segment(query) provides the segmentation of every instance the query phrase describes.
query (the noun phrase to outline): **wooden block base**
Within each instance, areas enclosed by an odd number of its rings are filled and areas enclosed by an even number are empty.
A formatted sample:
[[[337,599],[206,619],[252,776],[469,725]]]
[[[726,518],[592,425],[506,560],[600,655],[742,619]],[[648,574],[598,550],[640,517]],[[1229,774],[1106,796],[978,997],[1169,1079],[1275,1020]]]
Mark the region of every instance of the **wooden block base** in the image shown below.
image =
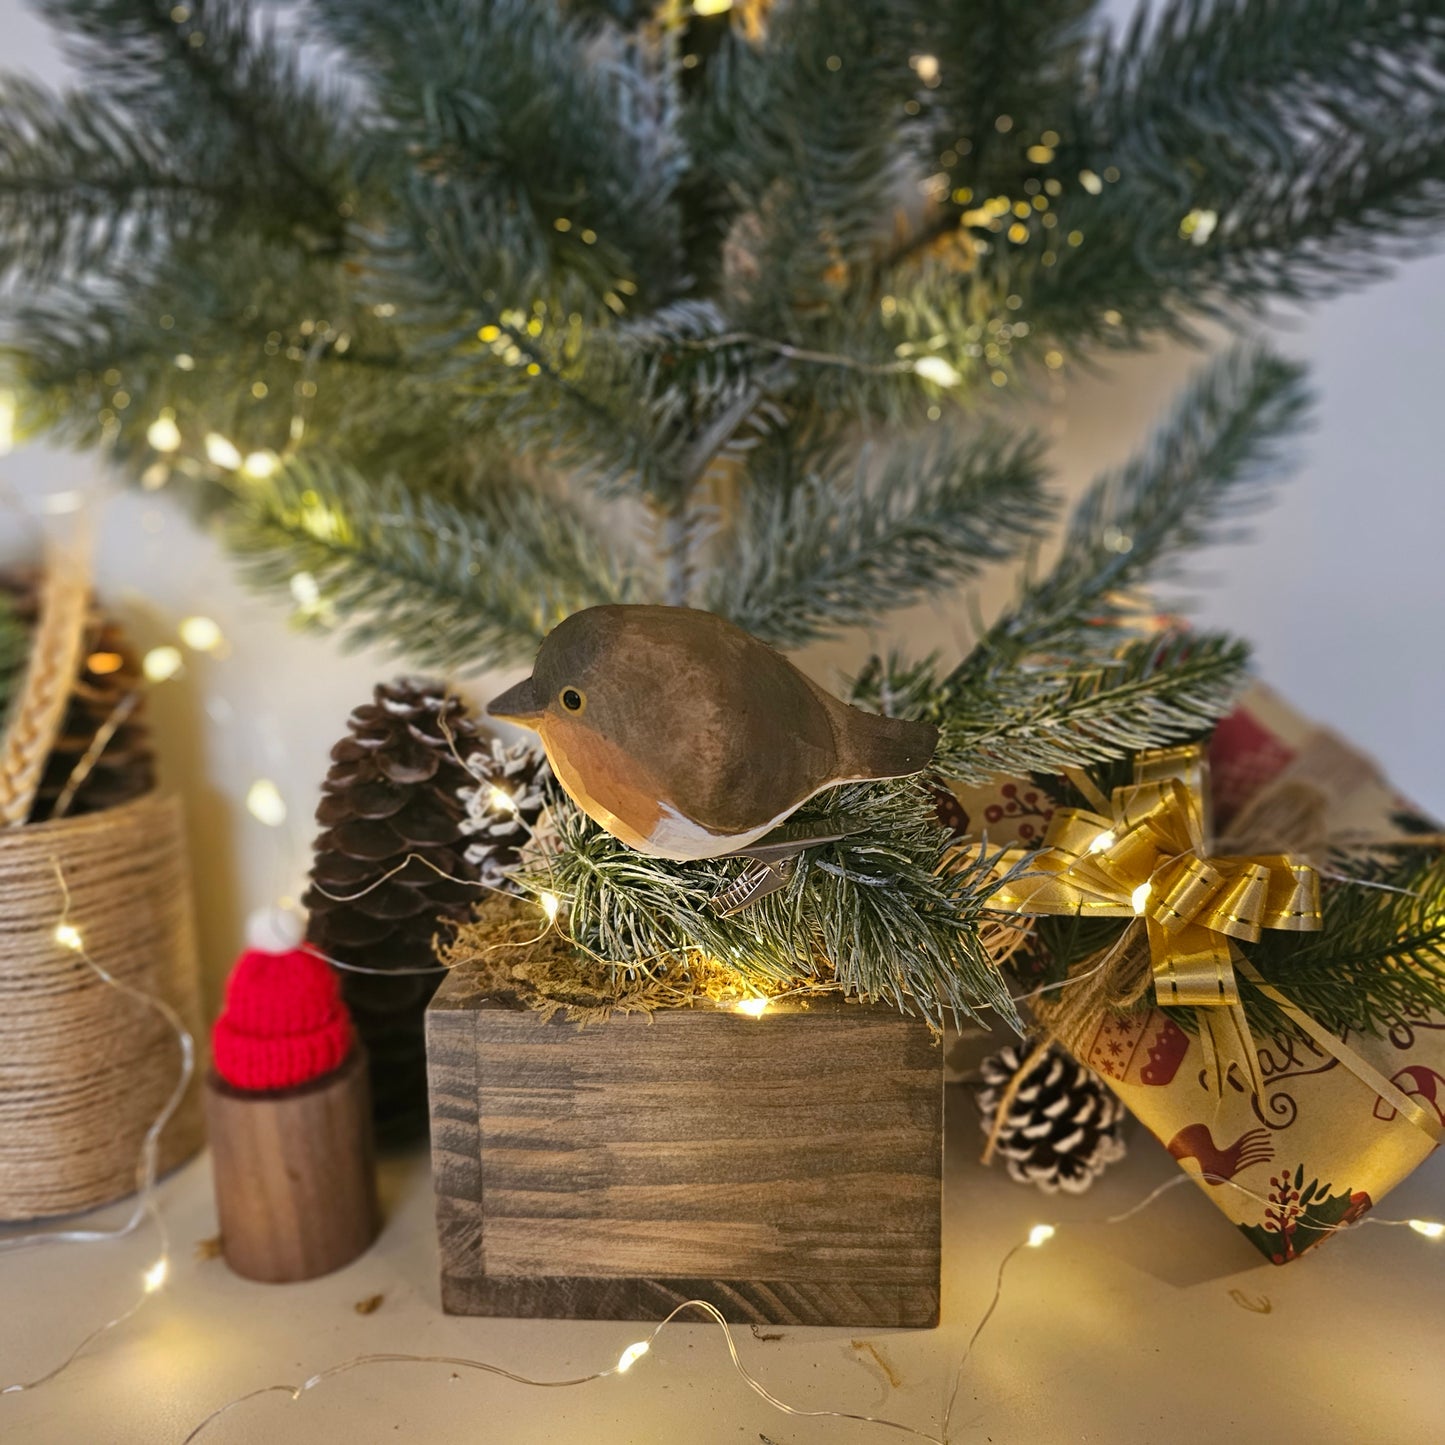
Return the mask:
[[[737,1323],[932,1327],[938,1319],[942,1148],[942,1060],[926,1025],[888,1010],[823,999],[808,1006],[776,1005],[759,1020],[708,1008],[619,1017],[585,1030],[481,997],[463,969],[446,979],[427,1015],[433,1148],[444,1309],[457,1314],[656,1320],[687,1298],[704,1298]]]
[[[358,1047],[337,1071],[311,1084],[273,1093],[246,1092],[231,1087],[212,1073],[207,1081],[206,1098],[223,1254],[230,1268],[244,1277],[266,1283],[294,1282],[318,1277],[343,1267],[364,1252],[376,1238],[380,1223],[365,1054]]]

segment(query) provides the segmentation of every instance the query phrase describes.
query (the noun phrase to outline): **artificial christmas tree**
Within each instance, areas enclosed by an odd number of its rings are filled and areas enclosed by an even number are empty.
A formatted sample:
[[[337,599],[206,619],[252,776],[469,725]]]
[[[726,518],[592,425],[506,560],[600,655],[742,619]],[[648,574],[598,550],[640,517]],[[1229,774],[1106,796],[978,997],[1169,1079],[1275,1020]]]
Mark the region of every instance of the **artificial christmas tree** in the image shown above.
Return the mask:
[[[303,900],[310,913],[307,940],[342,968],[342,993],[367,1050],[378,1138],[396,1144],[423,1133],[427,1122],[423,1013],[442,976],[431,947],[441,919],[466,917],[476,899],[479,870],[465,858],[463,790],[471,778],[464,760],[480,744],[463,704],[438,682],[407,677],[375,688],[374,701],[353,711],[346,736],[335,747],[316,816],[320,826],[311,886]]]
[[[415,666],[522,666],[563,617],[600,602],[702,606],[782,649],[837,635],[1031,552],[1054,515],[1039,442],[989,428],[982,402],[1087,355],[1343,287],[1435,233],[1445,193],[1444,43],[1435,1],[1174,0],[1115,37],[1086,0],[790,0],[748,6],[475,0],[309,0],[301,28],[273,26],[241,0],[47,0],[87,79],[70,97],[12,78],[0,96],[0,269],[23,282],[13,350],[21,424],[97,444],[149,485],[188,492],[213,515],[253,579],[291,600],[301,623],[396,645]],[[1086,765],[1195,735],[1227,708],[1245,670],[1245,648],[1223,637],[1155,637],[1144,591],[1251,503],[1302,413],[1298,368],[1242,351],[1194,386],[1148,450],[1088,493],[1058,556],[950,667],[900,658],[866,669],[852,702],[940,729],[936,767],[955,780]],[[1014,1008],[979,938],[988,871],[939,870],[948,846],[923,782],[862,784],[798,815],[822,842],[736,927],[702,907],[747,865],[640,861],[560,806],[558,854],[521,888],[555,899],[572,939],[626,970],[659,956],[725,959],[756,989],[810,977],[824,958],[845,988],[945,1016]]]

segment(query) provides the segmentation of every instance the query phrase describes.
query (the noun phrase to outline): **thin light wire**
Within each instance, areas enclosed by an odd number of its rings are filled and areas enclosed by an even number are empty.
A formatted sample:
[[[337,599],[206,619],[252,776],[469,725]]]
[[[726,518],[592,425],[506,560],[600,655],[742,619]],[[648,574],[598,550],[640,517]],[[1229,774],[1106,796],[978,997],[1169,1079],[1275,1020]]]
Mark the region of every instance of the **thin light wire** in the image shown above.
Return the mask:
[[[163,999],[118,978],[91,956],[85,945],[84,934],[70,924],[72,897],[60,860],[51,859],[63,900],[56,929],[71,930],[74,950],[85,964],[108,986],[159,1014],[175,1033],[181,1060],[176,1084],[143,1138],[136,1168],[137,1200],[129,1219],[112,1230],[50,1230],[30,1232],[0,1240],[0,1252],[44,1244],[65,1243],[94,1243],[123,1238],[134,1232],[145,1219],[153,1222],[160,1245],[155,1268],[163,1281],[169,1259],[169,1232],[158,1203],[156,1189],[160,1137],[184,1098],[195,1073],[195,1041],[177,1011]],[[127,1310],[90,1331],[58,1365],[33,1380],[12,1383],[0,1388],[0,1396],[32,1390],[60,1376],[96,1339],[134,1317],[160,1285],[148,1282],[143,1292]]]
[[[734,1369],[752,1391],[781,1413],[800,1418],[830,1418],[874,1425],[903,1433],[933,1445],[946,1445],[942,1439],[907,1424],[882,1417],[833,1410],[803,1409],[789,1404],[770,1392],[742,1363],[731,1327],[718,1309],[708,1301],[693,1298],[678,1305],[637,1345],[630,1346],[613,1366],[587,1375],[561,1380],[538,1380],[489,1362],[460,1357],[390,1353],[360,1355],[318,1372],[298,1385],[278,1384],[260,1387],[223,1404],[197,1424],[182,1442],[191,1445],[211,1424],[236,1407],[267,1394],[284,1393],[295,1403],[308,1391],[333,1378],[359,1368],[383,1364],[435,1364],[487,1373],[528,1387],[549,1389],[577,1387],[624,1373],[643,1355],[649,1353],[658,1336],[685,1310],[699,1310],[722,1330]]]
[[[1163,1195],[1187,1183],[1205,1183],[1228,1186],[1257,1203],[1271,1203],[1268,1197],[1251,1190],[1232,1179],[1206,1171],[1195,1174],[1182,1171],[1152,1189],[1145,1197],[1121,1212],[1097,1219],[1047,1225],[1048,1234],[1036,1246],[1029,1236],[1013,1245],[1000,1260],[990,1301],[968,1341],[956,1369],[942,1427],[942,1445],[948,1445],[951,1420],[962,1384],[965,1367],[977,1342],[1002,1301],[1005,1274],[1012,1260],[1026,1249],[1038,1247],[1065,1231],[1114,1226],[1124,1223],[1147,1210]],[[1310,1223],[1322,1233],[1339,1233],[1370,1224],[1390,1227],[1411,1226],[1416,1222],[1409,1219],[1382,1219],[1367,1216],[1345,1223]]]
[[[217,1420],[247,1402],[268,1394],[283,1393],[296,1403],[307,1392],[329,1380],[361,1368],[385,1364],[437,1364],[492,1375],[527,1387],[550,1389],[577,1387],[624,1373],[638,1359],[649,1352],[661,1333],[684,1311],[698,1310],[721,1329],[734,1370],[753,1392],[779,1412],[795,1418],[828,1418],[873,1425],[905,1434],[931,1445],[949,1445],[951,1423],[968,1361],[1003,1300],[1005,1276],[1011,1262],[1026,1249],[1036,1246],[1031,1234],[1013,1245],[1000,1260],[991,1297],[958,1361],[940,1435],[889,1418],[831,1409],[802,1409],[782,1400],[746,1369],[740,1357],[734,1332],[718,1309],[707,1300],[685,1300],[654,1327],[644,1340],[628,1349],[615,1365],[586,1375],[560,1380],[537,1379],[486,1361],[451,1356],[380,1353],[356,1356],[318,1372],[298,1385],[274,1384],[254,1389],[223,1404],[200,1421],[185,1438],[183,1445],[190,1445]],[[1151,1190],[1143,1199],[1119,1213],[1097,1219],[1048,1226],[1042,1244],[1061,1231],[1121,1225],[1149,1208],[1164,1194],[1187,1183],[1201,1181],[1229,1185],[1259,1203],[1268,1199],[1220,1175],[1180,1173]],[[1402,1226],[1413,1222],[1405,1219],[1377,1219],[1368,1217],[1346,1224],[1321,1224],[1323,1232],[1341,1232],[1367,1224]]]

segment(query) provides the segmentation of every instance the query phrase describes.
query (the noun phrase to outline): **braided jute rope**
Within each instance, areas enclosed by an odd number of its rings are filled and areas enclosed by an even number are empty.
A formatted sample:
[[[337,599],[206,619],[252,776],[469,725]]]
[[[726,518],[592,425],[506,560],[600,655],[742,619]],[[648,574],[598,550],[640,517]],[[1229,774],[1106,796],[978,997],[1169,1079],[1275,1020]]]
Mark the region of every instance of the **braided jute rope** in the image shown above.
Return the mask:
[[[64,905],[61,877],[71,892],[68,922],[81,933],[87,954],[122,982],[171,1003],[194,1034],[201,1023],[195,937],[183,821],[178,800],[151,794],[118,808],[0,832],[0,1220],[30,1219],[84,1210],[128,1194],[136,1187],[136,1163],[144,1136],[176,1085],[180,1061],[178,1040],[161,1016],[104,982],[56,933]],[[192,1088],[160,1139],[159,1166],[167,1170],[194,1154],[203,1140],[199,1096]]]

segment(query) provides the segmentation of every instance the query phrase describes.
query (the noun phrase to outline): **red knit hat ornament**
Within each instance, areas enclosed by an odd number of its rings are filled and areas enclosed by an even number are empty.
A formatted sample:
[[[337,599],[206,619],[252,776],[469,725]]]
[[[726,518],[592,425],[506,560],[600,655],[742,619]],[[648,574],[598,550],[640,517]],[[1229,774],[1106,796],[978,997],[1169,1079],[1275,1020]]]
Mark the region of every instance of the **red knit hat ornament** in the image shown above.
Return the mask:
[[[308,1083],[336,1071],[352,1052],[353,1032],[334,970],[316,954],[299,946],[301,934],[284,915],[269,914],[256,918],[247,933],[251,947],[241,955],[227,982],[225,1006],[212,1031],[213,1064],[218,1075],[228,1084],[242,1091],[276,1091]]]

